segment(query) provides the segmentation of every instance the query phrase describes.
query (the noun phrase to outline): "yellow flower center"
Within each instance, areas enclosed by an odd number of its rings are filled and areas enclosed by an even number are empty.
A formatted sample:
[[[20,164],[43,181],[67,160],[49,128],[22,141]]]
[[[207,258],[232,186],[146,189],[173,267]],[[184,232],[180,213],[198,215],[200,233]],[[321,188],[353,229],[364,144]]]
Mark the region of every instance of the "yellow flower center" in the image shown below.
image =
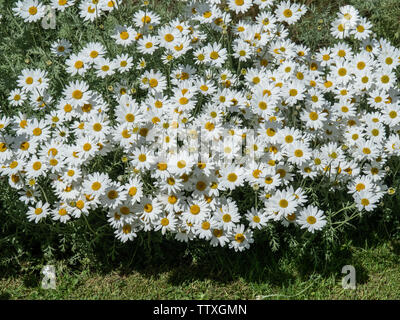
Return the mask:
[[[357,63],[357,69],[362,70],[366,67],[366,63],[362,61],[361,61]]]
[[[223,234],[223,230],[221,229],[217,229],[213,230],[213,235],[218,238],[222,236]]]
[[[93,126],[93,130],[97,132],[100,132],[102,129],[102,125],[99,123],[95,123]]]
[[[282,208],[284,208],[288,207],[288,203],[289,204],[287,200],[286,199],[282,199],[279,201],[279,206]]]
[[[177,201],[177,197],[173,195],[172,195],[168,197],[168,202],[171,204],[175,204]]]
[[[115,190],[110,190],[107,195],[109,199],[113,200],[117,198],[118,196],[118,192]]]
[[[100,182],[94,182],[91,187],[93,189],[91,190],[98,191],[101,187],[102,186]]]
[[[94,59],[95,58],[100,54],[96,51],[94,49],[92,52],[91,50],[90,57]]]
[[[234,173],[229,173],[227,177],[227,180],[231,182],[235,182],[237,179],[238,178],[236,174]]]
[[[360,33],[364,32],[365,30],[364,26],[360,25],[356,27],[356,30]]]
[[[385,63],[389,65],[391,65],[393,63],[393,59],[390,57],[389,57],[385,59]]]
[[[76,61],[74,65],[76,69],[80,69],[83,68],[84,64],[82,61],[78,60],[79,61]]]
[[[207,185],[206,184],[204,181],[198,181],[196,184],[196,189],[200,191],[204,191]]]
[[[144,23],[147,24],[151,22],[151,17],[146,15],[144,16],[143,16],[141,20],[143,24]]]
[[[316,219],[314,216],[308,216],[306,220],[310,225],[311,223],[311,225],[316,223],[317,220]]]
[[[211,226],[211,225],[208,221],[204,221],[206,222],[203,222],[201,226],[203,230],[209,230]]]
[[[33,135],[38,136],[40,136],[42,134],[42,130],[40,128],[37,128],[33,129]]]
[[[287,18],[290,18],[293,14],[291,10],[290,9],[286,9],[283,11],[283,15]]]
[[[158,163],[157,166],[158,170],[163,171],[165,171],[167,168],[167,164],[165,163]]]
[[[182,105],[186,105],[189,101],[186,97],[183,97],[179,99],[179,103]]]
[[[32,168],[36,171],[40,170],[42,166],[41,162],[38,161],[33,163]]]
[[[24,151],[28,150],[30,146],[29,142],[25,141],[26,142],[22,142],[20,146],[20,149]]]
[[[174,36],[171,34],[166,34],[164,37],[165,41],[170,42],[172,42],[174,40]]]
[[[125,31],[122,31],[120,34],[120,38],[123,40],[127,40],[129,37],[129,33]]]
[[[13,169],[18,166],[18,162],[16,161],[12,161],[9,166],[12,170]]]
[[[163,218],[162,220],[161,218],[161,225],[164,226],[168,226],[169,224],[169,220],[167,218]]]
[[[144,206],[144,211],[148,213],[152,212],[153,208],[152,204],[149,203]]]
[[[75,172],[75,171],[71,169],[67,171],[67,175],[70,177],[74,176]]]
[[[33,6],[29,8],[28,11],[30,15],[36,15],[38,10],[37,9],[35,6]]]
[[[207,129],[209,131],[213,131],[215,127],[215,125],[213,123],[209,122],[208,121],[205,125],[205,129]]]
[[[356,189],[359,193],[360,191],[365,189],[365,185],[363,183],[359,183],[356,185]]]
[[[239,243],[241,243],[245,240],[245,236],[241,233],[239,233],[235,235],[235,241]]]
[[[154,88],[158,86],[158,80],[153,78],[149,80],[149,83],[150,87]]]
[[[381,77],[381,82],[385,84],[389,82],[390,80],[390,78],[386,75],[385,75]]]
[[[296,149],[294,153],[296,157],[302,157],[303,155],[303,151],[299,149]]]
[[[344,68],[340,68],[338,71],[339,76],[343,76],[342,77],[346,75],[347,74],[347,70]]]
[[[285,137],[285,142],[288,143],[292,143],[294,140],[293,136],[289,135]]]
[[[309,114],[309,118],[313,121],[316,121],[318,118],[318,114],[316,112],[312,112]]]
[[[120,208],[120,212],[124,215],[128,215],[130,213],[130,209],[128,207],[124,206]]]
[[[90,143],[85,143],[83,147],[83,150],[87,152],[91,150],[92,147]]]
[[[78,90],[76,90],[72,92],[72,97],[75,99],[80,100],[83,96],[83,95],[82,91]]]
[[[267,109],[267,103],[263,101],[260,101],[258,105],[261,110],[263,110]]]
[[[362,200],[361,198],[361,203],[363,206],[367,206],[371,203],[370,202],[368,199],[364,198]]]
[[[64,216],[67,215],[67,210],[65,208],[61,208],[58,212],[58,213],[60,216]]]
[[[196,215],[200,213],[200,208],[199,206],[195,204],[196,205],[192,205],[190,208],[190,210],[191,214]]]
[[[275,129],[271,128],[268,128],[266,131],[267,135],[270,137],[274,136],[276,133]]]
[[[122,230],[124,234],[128,234],[131,233],[131,225],[127,224],[128,225],[124,225],[122,229]]]
[[[135,196],[137,192],[137,188],[133,186],[133,187],[130,188],[128,192],[129,196],[133,197],[134,196]]]
[[[218,59],[219,57],[219,56],[218,52],[214,51],[213,50],[210,54],[210,58],[214,60]]]

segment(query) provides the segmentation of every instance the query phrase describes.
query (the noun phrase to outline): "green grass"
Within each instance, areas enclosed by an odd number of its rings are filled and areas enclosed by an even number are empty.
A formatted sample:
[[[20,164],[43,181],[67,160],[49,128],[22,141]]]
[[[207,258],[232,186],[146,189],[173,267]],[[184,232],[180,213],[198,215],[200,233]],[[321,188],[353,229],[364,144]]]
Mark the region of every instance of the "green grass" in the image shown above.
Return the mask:
[[[378,225],[368,216],[368,225],[359,222],[357,230],[350,229],[342,241],[342,246],[334,251],[328,260],[322,256],[318,262],[308,259],[307,250],[325,250],[324,245],[297,247],[281,246],[278,251],[272,251],[269,247],[270,238],[262,239],[249,252],[241,253],[190,244],[190,250],[183,244],[155,238],[147,242],[147,235],[139,238],[132,244],[116,244],[111,233],[98,238],[89,233],[84,222],[72,234],[69,229],[62,230],[55,235],[50,233],[46,226],[41,227],[40,232],[34,233],[32,226],[25,230],[17,220],[7,237],[0,238],[0,252],[4,255],[3,245],[13,249],[7,270],[0,269],[0,298],[5,299],[263,299],[400,299],[400,266],[399,245],[392,240],[399,232],[389,222]],[[310,10],[293,31],[296,41],[307,45],[314,49],[332,44],[334,40],[329,35],[330,23],[341,5],[352,4],[374,24],[374,31],[381,37],[388,38],[395,46],[400,46],[400,32],[398,26],[400,19],[400,0],[298,0],[310,6]],[[16,61],[17,70],[25,67],[25,58],[40,62],[38,66],[44,66],[47,58],[34,50],[24,50],[32,35],[26,39],[22,34],[14,42],[4,35],[3,52],[10,52],[12,58],[0,66],[0,72],[5,80],[17,74],[8,61]],[[57,266],[57,290],[41,290],[40,267],[48,262]],[[357,273],[357,290],[344,290],[341,285],[341,270],[344,265],[354,265]],[[9,212],[17,212],[15,198],[2,187],[0,217],[5,218]],[[384,212],[393,222],[399,197],[384,205],[392,211]],[[13,81],[0,81],[0,96],[5,95]],[[60,35],[68,36],[72,34],[70,25],[61,28]],[[43,238],[50,243],[58,241],[57,253],[54,248],[45,247]],[[306,251],[300,257],[293,255],[294,250]],[[19,237],[27,230],[36,236]],[[104,23],[112,25],[115,21],[111,18]],[[63,252],[60,242],[67,243]],[[96,255],[86,255],[90,251]],[[173,10],[164,10],[169,14]],[[6,1],[0,0],[0,5]],[[17,219],[17,214],[11,217]]]
[[[210,266],[202,264],[180,265],[172,267],[167,265],[158,267],[152,266],[146,270],[134,271],[123,273],[117,271],[102,273],[87,271],[72,271],[62,264],[58,262],[57,271],[57,290],[45,290],[40,287],[40,278],[32,275],[14,277],[10,277],[0,280],[0,298],[5,299],[400,299],[400,257],[393,246],[384,244],[377,247],[351,247],[351,257],[342,260],[343,265],[350,264],[356,266],[357,286],[356,290],[343,289],[341,285],[342,274],[340,267],[336,272],[329,275],[324,275],[320,273],[312,273],[304,278],[293,263],[284,260],[277,271],[275,264],[264,266],[264,273],[269,275],[259,280],[249,279],[250,273],[244,269],[240,276],[221,276]]]

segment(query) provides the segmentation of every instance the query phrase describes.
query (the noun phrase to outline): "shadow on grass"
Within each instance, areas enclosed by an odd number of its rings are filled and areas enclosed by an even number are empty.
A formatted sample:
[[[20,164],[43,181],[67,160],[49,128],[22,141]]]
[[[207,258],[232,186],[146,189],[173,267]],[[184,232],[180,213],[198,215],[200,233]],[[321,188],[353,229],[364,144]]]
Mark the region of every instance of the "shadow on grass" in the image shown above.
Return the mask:
[[[378,247],[384,243],[392,243],[390,233],[384,232],[385,226],[372,217],[368,217],[359,223],[360,229],[349,230],[336,248],[332,249],[329,257],[325,256],[327,249],[318,237],[308,248],[316,251],[296,256],[296,248],[291,248],[283,243],[275,253],[270,248],[267,239],[257,239],[248,251],[238,252],[225,248],[211,248],[208,243],[199,241],[187,244],[165,239],[158,233],[152,233],[147,240],[132,244],[130,251],[125,247],[119,251],[118,265],[113,264],[103,264],[101,272],[107,273],[117,268],[121,274],[126,275],[134,271],[138,272],[147,277],[159,278],[161,274],[168,273],[168,282],[173,285],[179,285],[195,281],[210,280],[219,283],[229,283],[240,278],[247,282],[254,283],[266,283],[272,286],[286,287],[298,279],[308,281],[313,275],[317,274],[323,278],[335,277],[339,278],[343,277],[342,270],[343,266],[350,265],[355,267],[357,274],[357,283],[362,284],[368,282],[370,277],[364,261],[359,259],[359,253]],[[369,260],[392,265],[400,263],[400,242],[394,242],[389,253],[385,253],[375,257],[373,249],[367,252]],[[132,250],[136,251],[133,259],[124,259],[123,256],[132,257]],[[101,252],[97,252],[99,261],[104,261]],[[147,245],[142,245],[147,241]]]
[[[343,248],[335,252],[327,263],[322,257],[317,262],[307,255],[300,258],[295,257],[287,248],[283,248],[273,253],[266,242],[258,242],[247,251],[238,253],[226,248],[210,248],[207,243],[196,242],[188,245],[171,241],[163,241],[162,243],[156,242],[151,243],[152,249],[150,254],[146,254],[147,248],[138,248],[132,263],[122,259],[118,265],[110,264],[103,264],[100,271],[105,274],[118,268],[120,275],[128,275],[133,271],[139,272],[146,277],[158,279],[163,273],[168,273],[168,282],[175,286],[196,281],[211,280],[218,283],[225,284],[236,281],[240,278],[247,282],[258,284],[264,283],[276,287],[287,287],[297,279],[308,281],[311,276],[317,274],[325,278],[333,276],[342,277],[341,268],[346,265],[352,265],[356,268],[357,276],[357,282],[361,284],[367,282],[369,278],[368,272],[365,268],[353,255],[352,247]],[[97,258],[102,261],[101,254]]]
[[[7,292],[0,292],[0,300],[10,300],[11,298],[11,294]]]
[[[366,283],[369,279],[368,271],[357,256],[358,248],[374,248],[383,243],[392,243],[390,251],[397,256],[387,255],[369,259],[379,261],[384,260],[391,264],[399,264],[400,242],[391,240],[390,233],[384,231],[387,226],[378,223],[373,217],[369,217],[359,223],[357,229],[350,229],[335,247],[330,249],[330,256],[325,256],[328,251],[325,243],[318,236],[304,249],[302,255],[298,254],[301,248],[291,247],[284,241],[280,241],[280,248],[274,252],[270,248],[268,239],[265,234],[259,234],[254,243],[249,250],[242,252],[236,252],[227,248],[213,248],[205,241],[194,241],[187,244],[163,237],[160,233],[151,232],[146,234],[139,234],[135,241],[127,243],[121,243],[117,241],[109,234],[105,233],[95,241],[80,254],[80,258],[74,263],[69,263],[67,269],[72,271],[88,269],[94,272],[105,275],[116,271],[122,275],[128,275],[133,272],[138,272],[149,278],[158,278],[162,275],[168,274],[168,282],[175,286],[196,281],[211,280],[218,283],[225,284],[242,279],[248,283],[261,284],[268,284],[274,287],[286,287],[298,280],[306,281],[316,274],[324,279],[334,276],[340,278],[344,276],[341,272],[344,265],[352,265],[356,268],[358,284]],[[22,273],[24,285],[30,288],[38,286],[40,281],[39,267],[33,272]],[[17,267],[13,268],[9,267],[0,271],[1,278],[21,274]],[[58,253],[55,245],[54,261],[67,261],[72,251]],[[37,258],[38,263],[47,261],[38,251]],[[83,238],[75,241],[86,244],[87,239]],[[32,248],[36,244],[31,242],[28,247]],[[88,259],[87,264],[82,261]],[[82,230],[82,236],[86,233]]]

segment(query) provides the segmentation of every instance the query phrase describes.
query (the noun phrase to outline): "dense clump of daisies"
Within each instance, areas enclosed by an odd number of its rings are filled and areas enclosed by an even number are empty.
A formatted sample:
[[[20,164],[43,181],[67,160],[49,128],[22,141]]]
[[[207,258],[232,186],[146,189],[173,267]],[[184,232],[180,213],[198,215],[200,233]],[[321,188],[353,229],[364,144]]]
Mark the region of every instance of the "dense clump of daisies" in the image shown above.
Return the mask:
[[[153,10],[138,10],[131,20],[115,27],[106,39],[108,46],[99,42],[82,43],[78,49],[65,39],[55,39],[50,50],[68,74],[61,96],[50,96],[51,70],[24,69],[18,77],[17,86],[9,95],[9,104],[15,107],[16,115],[3,115],[0,119],[0,172],[20,194],[20,200],[29,206],[27,218],[37,223],[49,217],[64,223],[100,209],[107,210],[108,221],[121,241],[133,240],[139,232],[154,231],[173,234],[178,241],[204,239],[214,246],[225,246],[241,251],[250,247],[255,230],[261,230],[271,223],[296,226],[313,233],[324,228],[328,220],[323,209],[312,204],[305,186],[325,178],[332,191],[350,194],[358,211],[373,211],[387,190],[384,166],[391,157],[400,155],[400,106],[395,71],[400,63],[400,51],[384,39],[377,39],[371,31],[371,24],[352,6],[341,7],[330,31],[339,40],[336,45],[314,51],[289,39],[288,26],[297,22],[308,11],[304,5],[270,0],[210,0],[189,2],[184,14],[172,21],[164,21]],[[101,14],[123,9],[124,1],[50,1],[53,8],[65,11],[77,5],[81,18],[91,21]],[[36,0],[24,0],[17,3],[13,13],[27,22],[37,22],[44,14],[43,4]],[[93,172],[90,165],[96,158],[122,153],[119,175],[112,178],[107,170]],[[241,213],[232,192],[245,186],[252,187],[256,200],[252,209]],[[122,79],[111,83],[112,101],[107,101],[97,89],[96,82],[86,80],[90,74],[102,79]],[[112,57],[106,48],[112,45],[122,49],[123,53]],[[138,79],[134,89],[123,79],[134,73]],[[19,112],[24,105],[33,112]],[[358,44],[351,48],[346,39]]]
[[[70,7],[76,5],[77,0],[51,0],[45,5],[45,1],[35,0],[18,0],[18,1],[13,9],[14,14],[22,19],[26,22],[36,22],[44,18],[48,13],[48,8],[58,11],[63,12]],[[78,4],[79,12],[79,16],[85,21],[90,21],[92,22],[99,17],[118,8],[122,1],[123,0],[83,0]]]

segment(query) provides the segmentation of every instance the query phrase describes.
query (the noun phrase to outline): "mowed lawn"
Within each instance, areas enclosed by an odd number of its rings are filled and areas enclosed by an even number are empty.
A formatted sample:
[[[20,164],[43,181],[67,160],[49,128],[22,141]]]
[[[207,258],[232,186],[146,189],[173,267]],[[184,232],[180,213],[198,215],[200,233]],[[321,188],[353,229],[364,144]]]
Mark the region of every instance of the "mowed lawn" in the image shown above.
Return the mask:
[[[136,255],[128,269],[100,271],[96,268],[83,266],[73,269],[61,260],[56,263],[56,289],[41,289],[41,271],[19,272],[0,275],[0,299],[400,299],[400,246],[397,242],[387,239],[369,241],[371,235],[367,233],[353,245],[349,239],[349,245],[343,249],[344,254],[337,257],[321,269],[291,261],[289,257],[281,258],[268,251],[268,258],[260,259],[260,254],[244,253],[242,261],[238,253],[232,257],[225,253],[217,262],[212,258],[201,260],[185,260],[175,263],[151,263],[145,266],[136,267],[136,261],[142,258]],[[314,50],[321,46],[328,46],[333,42],[329,34],[329,24],[340,5],[352,4],[374,24],[374,31],[381,37],[389,39],[393,45],[400,46],[400,0],[305,0],[299,1],[308,5],[311,9],[293,31],[296,40],[310,46]],[[356,270],[356,290],[342,289],[342,275],[341,270],[344,265],[353,265]]]
[[[0,299],[7,299],[400,299],[400,259],[397,246],[384,244],[374,248],[350,247],[351,257],[341,260],[343,266],[347,263],[355,266],[356,272],[356,290],[342,289],[342,277],[340,263],[334,262],[339,267],[337,273],[326,275],[316,272],[306,275],[299,273],[298,267],[288,262],[281,262],[278,269],[276,263],[259,268],[256,275],[250,275],[249,270],[241,272],[237,270],[231,275],[225,271],[222,276],[210,265],[200,264],[182,265],[175,267],[152,267],[148,270],[132,271],[126,273],[110,272],[103,274],[86,271],[71,271],[60,263],[57,267],[56,289],[42,289],[40,274],[4,278],[0,280]]]

